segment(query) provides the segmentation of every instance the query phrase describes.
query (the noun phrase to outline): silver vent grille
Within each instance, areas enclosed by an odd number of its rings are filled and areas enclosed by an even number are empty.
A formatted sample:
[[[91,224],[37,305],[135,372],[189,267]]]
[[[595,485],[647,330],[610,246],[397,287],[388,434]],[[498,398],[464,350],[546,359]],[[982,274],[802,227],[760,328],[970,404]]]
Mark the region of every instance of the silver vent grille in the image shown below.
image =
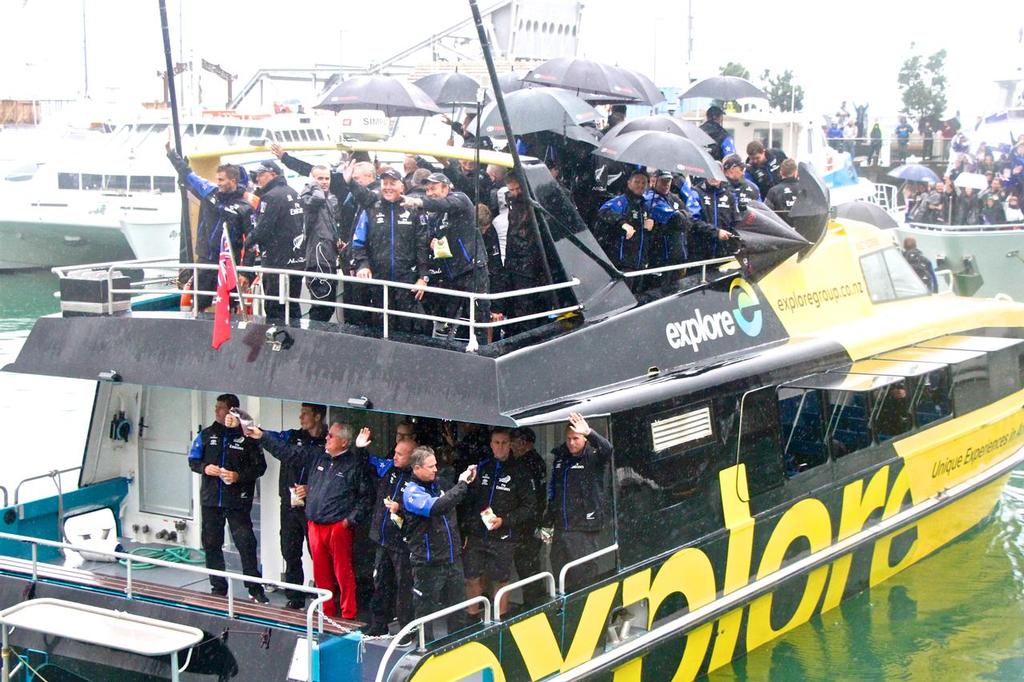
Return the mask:
[[[704,440],[712,437],[713,432],[710,407],[706,406],[670,418],[652,422],[651,426],[654,448],[656,452],[662,451],[692,442]]]

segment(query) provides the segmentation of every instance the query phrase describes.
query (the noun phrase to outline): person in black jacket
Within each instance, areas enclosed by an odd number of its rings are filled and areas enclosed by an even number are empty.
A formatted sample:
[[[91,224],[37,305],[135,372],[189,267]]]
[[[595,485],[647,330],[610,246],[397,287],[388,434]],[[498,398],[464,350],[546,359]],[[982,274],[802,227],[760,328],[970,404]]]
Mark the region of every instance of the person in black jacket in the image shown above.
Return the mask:
[[[511,443],[510,428],[496,427],[491,430],[490,444],[491,456],[479,463],[475,479],[469,486],[467,517],[464,521],[468,536],[464,560],[464,571],[466,578],[466,597],[471,598],[487,592],[492,597],[497,590],[510,582],[517,548],[529,534],[537,514],[535,480],[527,468],[511,457]],[[507,594],[499,606],[503,614],[507,611]],[[469,608],[470,616],[477,615],[479,609]]]
[[[305,500],[308,490],[308,474],[304,462],[290,466],[282,465],[279,472],[280,526],[281,555],[285,563],[284,581],[294,584],[304,584],[302,548],[305,540],[308,546],[305,510]],[[312,403],[302,403],[299,414],[300,428],[283,431],[265,431],[267,436],[286,443],[298,446],[310,445],[323,448],[326,441],[326,406]],[[301,610],[305,608],[306,593],[286,589],[287,608]]]
[[[649,265],[651,233],[655,225],[647,210],[644,194],[648,187],[648,177],[645,171],[634,168],[629,177],[626,192],[614,197],[602,205],[598,212],[593,232],[611,260],[621,272],[628,272],[646,269]],[[640,293],[648,286],[643,276],[628,279],[629,288],[636,293]]]
[[[792,226],[792,221],[789,214],[797,199],[797,192],[799,184],[798,171],[796,162],[791,159],[785,159],[780,166],[781,180],[769,190],[765,199],[765,204]]]
[[[297,193],[287,184],[277,163],[265,160],[256,170],[254,177],[259,187],[257,194],[261,200],[253,229],[249,236],[244,262],[246,266],[254,265],[255,253],[251,246],[259,245],[261,252],[261,263],[263,267],[280,269],[299,270],[304,268],[305,256],[299,249],[303,232],[303,209]],[[265,296],[264,307],[268,321],[284,320],[284,306],[276,301],[280,285],[280,274],[266,274],[262,277]],[[288,276],[289,296],[294,300],[301,296],[302,276]],[[297,323],[301,313],[299,304],[293,301],[288,303],[289,320]],[[248,285],[247,277],[239,276],[243,287]]]
[[[178,173],[180,181],[200,202],[199,216],[196,235],[195,262],[205,264],[218,264],[224,223],[228,225],[229,239],[236,264],[242,257],[244,241],[251,228],[255,199],[244,190],[248,180],[242,167],[229,164],[218,165],[214,184],[195,174],[187,163],[167,142],[166,149],[168,158]],[[204,269],[198,271],[198,281],[193,283],[193,291],[215,291],[217,287],[217,269]],[[199,310],[204,310],[210,306],[213,297],[209,294],[199,294],[197,301]],[[232,301],[233,308],[237,302]]]
[[[537,233],[530,224],[525,195],[520,178],[509,173],[506,177],[507,224],[504,265],[498,270],[499,274],[492,283],[492,292],[507,292],[541,286],[547,283],[544,270],[543,253],[537,238]],[[546,295],[534,293],[493,300],[492,309],[498,319],[508,319],[541,312],[548,308]],[[534,319],[501,328],[506,338],[544,323],[544,319]]]
[[[781,164],[787,158],[784,152],[776,148],[766,149],[760,141],[755,140],[748,143],[746,150],[747,154],[747,165],[745,173],[745,177],[756,186],[761,197],[767,197],[769,190],[781,181]]]
[[[699,127],[715,141],[708,147],[708,151],[712,158],[719,161],[736,152],[734,139],[721,124],[724,120],[724,110],[714,104],[706,110],[706,122]]]
[[[453,191],[450,179],[444,173],[431,173],[426,180],[426,196],[422,198],[405,197],[402,207],[424,210],[429,231],[431,248],[435,260],[440,262],[443,273],[442,283],[445,288],[466,292],[485,294],[489,289],[486,246],[477,225],[477,212],[474,204],[464,192]],[[445,297],[439,312],[443,317],[458,318],[463,310],[468,310],[468,300],[456,297]],[[479,322],[489,321],[489,304],[487,300],[476,301],[475,319]],[[486,340],[486,329],[479,329],[478,340]],[[441,253],[444,244],[448,246],[449,258]]]
[[[304,244],[306,271],[320,275],[334,275],[338,273],[340,209],[337,197],[329,192],[330,182],[330,171],[325,165],[313,166],[310,175],[315,183],[307,186],[299,197],[303,208],[304,226],[303,240]],[[330,278],[312,277],[306,281],[311,299],[333,303],[336,301],[339,282]],[[325,322],[331,320],[337,310],[331,305],[311,305],[308,315],[310,320]]]
[[[259,439],[259,444],[286,466],[304,466],[308,472],[307,494],[305,499],[308,539],[314,566],[314,581],[317,587],[330,590],[335,597],[324,604],[324,615],[354,620],[357,616],[356,582],[352,564],[352,550],[355,528],[369,517],[374,490],[371,470],[365,456],[348,449],[352,438],[352,427],[335,421],[330,427],[324,449],[315,445],[295,445],[277,440],[255,427],[249,430],[249,436]]]
[[[547,488],[546,483],[547,475],[546,464],[535,448],[536,434],[531,427],[518,427],[511,432],[511,449],[513,458],[530,473],[535,493],[535,507],[537,514],[524,529],[516,546],[514,560],[518,577],[522,579],[539,573],[541,569],[541,559],[542,543],[537,533],[546,503]],[[540,603],[545,596],[544,586],[538,582],[526,585],[522,589],[524,604],[528,606]]]
[[[412,599],[413,595],[412,570],[403,530],[406,515],[402,509],[403,493],[412,476],[411,455],[417,444],[413,437],[397,437],[393,457],[389,459],[368,457],[377,477],[376,495],[373,501],[373,513],[369,534],[371,540],[377,544],[373,571],[374,589],[371,604],[372,619],[366,634],[376,636],[387,634],[390,621],[396,616],[400,628],[413,620]],[[364,428],[356,439],[357,448],[369,447],[369,429]]]
[[[565,564],[599,550],[600,532],[607,521],[606,502],[609,496],[605,483],[605,468],[612,455],[612,445],[589,426],[581,413],[572,413],[566,428],[566,442],[552,451],[553,460],[548,492],[548,503],[543,525],[554,530],[550,557],[553,574],[557,576]],[[569,574],[572,579],[567,581],[568,589],[572,591],[591,582],[596,574],[596,564],[588,562]]]
[[[229,411],[240,407],[239,399],[233,394],[217,395],[214,411],[214,423],[200,432],[193,441],[188,457],[189,468],[202,476],[200,495],[201,508],[201,540],[207,568],[222,571],[226,569],[223,551],[225,519],[235,545],[239,553],[245,575],[260,576],[256,553],[257,543],[252,524],[251,514],[256,480],[266,471],[266,462],[258,443],[245,435],[239,427],[238,418]],[[216,595],[226,595],[228,587],[225,577],[210,576],[211,592]],[[269,603],[261,584],[245,582],[251,596],[258,603]]]
[[[745,176],[746,167],[742,160],[736,155],[730,155],[722,163],[723,171],[728,181],[727,188],[733,192],[738,210],[741,214],[746,211],[750,201],[761,201],[761,195],[756,185]]]
[[[464,582],[461,557],[461,543],[455,509],[467,494],[468,486],[475,478],[476,467],[471,465],[460,475],[457,483],[452,487],[437,479],[437,462],[433,450],[427,446],[419,446],[412,452],[412,479],[406,486],[403,494],[402,505],[406,513],[406,534],[413,574],[413,599],[415,616],[419,618],[463,600]]]
[[[423,313],[421,302],[426,292],[419,289],[429,283],[429,232],[420,210],[402,207],[404,186],[400,172],[386,167],[380,174],[381,189],[379,194],[349,183],[358,203],[367,208],[360,214],[353,233],[353,257],[357,277],[381,279],[415,285],[417,290],[391,289],[389,298],[391,308],[407,312]],[[403,331],[421,331],[424,327],[418,320],[402,317],[391,317],[388,324]],[[375,307],[383,307],[383,289],[374,285],[371,289],[371,300]]]

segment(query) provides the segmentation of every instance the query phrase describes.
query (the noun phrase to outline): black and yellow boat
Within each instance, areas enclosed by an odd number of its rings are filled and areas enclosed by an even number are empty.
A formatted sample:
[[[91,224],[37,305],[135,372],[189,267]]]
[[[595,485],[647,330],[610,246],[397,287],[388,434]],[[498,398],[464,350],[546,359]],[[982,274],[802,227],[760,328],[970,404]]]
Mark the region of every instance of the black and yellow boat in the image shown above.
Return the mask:
[[[183,679],[234,672],[245,679],[531,680],[600,678],[623,682],[693,678],[722,666],[926,557],[982,521],[992,509],[1011,470],[1024,460],[1024,305],[927,294],[889,237],[870,225],[829,219],[826,199],[806,170],[798,235],[753,207],[741,256],[696,266],[678,293],[642,305],[635,299],[542,164],[528,163],[523,170],[539,205],[537,217],[553,278],[551,308],[561,314],[532,332],[467,352],[462,343],[378,333],[341,325],[274,328],[250,320],[220,352],[209,349],[212,320],[189,312],[117,311],[116,278],[64,284],[96,298],[93,304],[63,300],[64,315],[40,318],[10,371],[100,380],[78,490],[4,510],[0,554],[0,608],[20,603],[25,594],[124,611],[214,634],[191,648]],[[604,577],[566,594],[565,575],[542,577],[555,588],[549,602],[511,615],[494,613],[475,626],[411,647],[361,637],[358,622],[317,623],[317,600],[305,620],[273,607],[244,606],[196,595],[185,586],[132,582],[123,566],[102,565],[71,573],[54,565],[68,517],[109,509],[124,542],[199,547],[197,516],[184,459],[189,439],[208,419],[212,394],[233,390],[268,428],[290,426],[302,400],[330,404],[332,417],[388,432],[401,416],[537,428],[541,445],[554,446],[569,412],[581,412],[616,445],[606,485],[612,511],[599,558]],[[49,648],[79,672],[118,669],[166,676],[172,670],[135,650],[64,642],[82,638],[69,629],[56,641],[20,628],[10,636],[15,648]],[[275,501],[261,511],[264,575],[274,575],[276,546]],[[275,500],[276,480],[268,474],[261,484],[264,499]],[[137,427],[121,434],[110,414]],[[217,635],[250,630],[261,637]]]

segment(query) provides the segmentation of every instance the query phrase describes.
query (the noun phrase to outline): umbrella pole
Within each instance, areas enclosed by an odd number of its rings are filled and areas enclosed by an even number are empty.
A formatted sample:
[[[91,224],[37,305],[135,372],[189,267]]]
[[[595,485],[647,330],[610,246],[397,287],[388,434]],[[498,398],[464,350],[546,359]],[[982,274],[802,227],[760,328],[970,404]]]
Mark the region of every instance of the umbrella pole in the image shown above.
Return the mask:
[[[531,228],[542,256],[542,261],[546,283],[552,284],[553,280],[547,255],[547,251],[538,224],[534,202],[536,201],[531,187],[525,176],[522,164],[515,142],[515,137],[511,128],[503,94],[500,87],[487,35],[483,25],[482,17],[476,0],[469,0],[474,21],[492,86],[494,90],[495,101],[509,145],[513,161],[514,172],[519,178],[526,195],[527,212]],[[548,291],[549,302],[554,306],[557,302],[554,292]]]

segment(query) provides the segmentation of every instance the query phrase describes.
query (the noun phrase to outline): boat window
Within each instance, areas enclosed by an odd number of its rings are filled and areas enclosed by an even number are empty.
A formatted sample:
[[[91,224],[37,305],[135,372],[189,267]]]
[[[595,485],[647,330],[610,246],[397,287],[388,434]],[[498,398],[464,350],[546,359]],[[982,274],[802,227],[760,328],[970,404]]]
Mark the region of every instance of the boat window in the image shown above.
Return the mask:
[[[82,174],[82,189],[89,190],[97,190],[102,188],[103,184],[103,179],[102,175],[96,174]]]
[[[911,399],[911,409],[917,425],[923,426],[946,417],[952,414],[952,398],[950,388],[950,369],[945,366],[916,378]]]
[[[280,134],[283,136],[284,140],[289,142],[294,141],[291,132],[286,130],[284,131],[280,131]]]
[[[300,130],[296,132],[301,136],[301,139],[305,141],[309,141],[310,139],[308,132],[308,131],[304,130]]]
[[[175,178],[171,176],[157,176],[153,178],[154,185],[154,189],[159,192],[168,193],[176,191],[176,185]]]
[[[123,175],[104,175],[103,188],[106,190],[123,190],[127,189],[127,176]]]
[[[868,447],[872,444],[868,396],[867,392],[836,390],[825,391],[828,408],[829,421],[826,433],[834,457],[837,458]]]
[[[226,137],[230,140],[237,138],[240,134],[243,129],[239,126],[225,126],[224,133]]]
[[[80,189],[80,176],[76,173],[66,173],[62,172],[57,174],[58,189],[67,190],[76,190]]]
[[[876,303],[927,295],[928,291],[895,246],[860,257],[861,265],[871,300]]]
[[[321,129],[315,129],[314,133],[315,132],[317,140],[323,141],[325,138]]]
[[[205,135],[214,136],[218,136],[223,134],[225,126],[221,125],[207,125],[202,133]]]
[[[164,131],[168,128],[168,124],[159,123],[161,124],[153,124],[152,129],[154,133],[159,133]]]
[[[248,127],[244,129],[244,136],[247,137],[257,138],[261,138],[266,136],[266,130],[256,127]]]
[[[819,391],[812,389],[781,387],[778,392],[778,409],[781,435],[783,447],[783,462],[786,476],[791,476],[824,463],[828,456],[822,429],[822,407]]]
[[[150,176],[131,176],[129,180],[129,189],[132,191],[151,191],[151,184],[152,180]]]
[[[872,414],[871,425],[879,443],[886,441],[908,432],[914,428],[914,421],[912,409],[912,403],[913,397],[907,379],[876,389],[872,394]]]
[[[749,493],[753,496],[780,485],[784,478],[778,428],[778,404],[773,386],[746,393],[741,402],[741,411],[737,461],[745,463]]]

